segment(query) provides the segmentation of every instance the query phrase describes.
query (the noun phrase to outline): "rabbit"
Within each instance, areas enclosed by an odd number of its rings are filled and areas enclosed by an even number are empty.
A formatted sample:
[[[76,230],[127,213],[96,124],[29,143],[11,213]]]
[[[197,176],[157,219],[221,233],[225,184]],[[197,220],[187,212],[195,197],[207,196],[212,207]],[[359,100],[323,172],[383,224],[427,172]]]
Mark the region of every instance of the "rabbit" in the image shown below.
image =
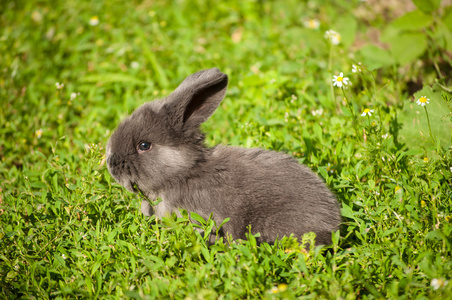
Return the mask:
[[[207,147],[204,142],[204,136],[199,126],[208,119],[218,107],[225,95],[228,83],[228,76],[216,68],[196,72],[189,76],[166,98],[146,103],[137,109],[119,125],[109,139],[106,149],[107,167],[114,179],[128,190],[135,193],[141,192],[147,198],[142,203],[142,212],[146,215],[154,214],[159,217],[176,212],[181,208],[198,214],[207,219],[212,212],[217,225],[227,218],[231,218],[221,229],[234,239],[245,239],[250,227],[253,234],[259,232],[258,242],[274,243],[275,239],[292,234],[297,238],[312,230],[316,235],[316,245],[330,244],[332,231],[338,230],[341,221],[339,204],[334,195],[316,174],[289,155],[278,152],[260,149],[247,149],[238,147],[217,145],[211,148]],[[155,201],[158,196],[163,200],[152,209],[148,201]]]

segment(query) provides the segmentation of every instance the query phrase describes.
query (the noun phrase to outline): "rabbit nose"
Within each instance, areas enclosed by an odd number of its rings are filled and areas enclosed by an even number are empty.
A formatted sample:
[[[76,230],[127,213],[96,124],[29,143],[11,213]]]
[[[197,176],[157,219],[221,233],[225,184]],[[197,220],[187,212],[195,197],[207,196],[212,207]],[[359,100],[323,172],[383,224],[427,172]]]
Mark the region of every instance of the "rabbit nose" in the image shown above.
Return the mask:
[[[115,153],[114,153],[110,155],[111,156],[107,158],[107,164],[113,167],[117,166],[118,164],[119,166],[120,160],[120,156]]]

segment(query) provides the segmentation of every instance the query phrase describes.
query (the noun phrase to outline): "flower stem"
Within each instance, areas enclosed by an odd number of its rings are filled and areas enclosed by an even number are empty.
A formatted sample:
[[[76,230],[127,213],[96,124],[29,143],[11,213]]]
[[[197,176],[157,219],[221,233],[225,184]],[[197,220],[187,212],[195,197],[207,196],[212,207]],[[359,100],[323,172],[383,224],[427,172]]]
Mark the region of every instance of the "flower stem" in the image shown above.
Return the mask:
[[[425,111],[427,118],[428,125],[429,129],[430,136],[435,145],[436,145],[436,141],[432,133],[430,124],[428,112],[426,106],[424,106]]]
[[[348,106],[351,112],[353,117],[355,118],[355,115],[354,110],[350,102],[349,102],[344,90],[342,86],[341,89],[341,90],[344,96],[344,100],[345,99]]]
[[[328,67],[328,71],[331,72],[332,70],[332,53],[333,55],[332,47],[333,46],[329,45],[329,54]],[[331,90],[331,95],[333,103],[334,104],[336,104],[335,102],[335,98],[334,87],[332,83],[330,84]],[[337,105],[336,106],[336,108],[338,108]]]
[[[352,105],[349,101],[346,95],[343,87],[341,87],[341,90],[343,94],[344,98],[346,101],[347,105],[349,108],[353,118],[353,127],[355,130],[356,137],[360,136],[359,135],[356,124],[356,116]]]

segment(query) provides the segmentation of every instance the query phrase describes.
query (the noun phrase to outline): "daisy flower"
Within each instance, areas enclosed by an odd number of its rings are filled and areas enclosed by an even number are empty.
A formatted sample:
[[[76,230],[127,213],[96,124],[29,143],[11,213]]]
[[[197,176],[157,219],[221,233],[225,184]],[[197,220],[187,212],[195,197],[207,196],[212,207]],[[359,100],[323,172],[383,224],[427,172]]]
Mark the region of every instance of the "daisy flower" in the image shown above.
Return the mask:
[[[315,110],[311,111],[312,115],[314,116],[319,115],[320,117],[323,113],[323,109],[322,108]]]
[[[56,82],[55,85],[58,90],[60,90],[64,87],[64,83],[62,83]]]
[[[367,116],[365,115],[371,116],[374,111],[375,110],[373,110],[366,108],[361,115],[362,116]]]
[[[130,65],[132,69],[137,69],[141,66],[140,65],[138,62],[134,61],[132,61]]]
[[[425,96],[423,96],[419,98],[416,103],[419,105],[424,106],[427,104],[429,104],[429,100],[431,100]]]
[[[39,129],[35,131],[35,133],[38,139],[40,139],[42,135],[43,131],[42,129]]]
[[[448,283],[449,282],[443,279],[439,279],[435,278],[431,280],[431,286],[432,286],[434,290],[438,290],[440,288],[445,287]]]
[[[324,37],[329,40],[334,45],[338,45],[340,43],[341,37],[339,33],[333,30],[328,30],[327,32],[326,30]]]
[[[32,20],[37,23],[40,23],[41,22],[43,18],[41,14],[37,11],[34,11],[31,16]]]
[[[98,16],[94,16],[90,18],[89,23],[92,26],[97,26],[99,24],[99,20]]]
[[[268,292],[272,294],[275,294],[281,292],[283,292],[288,289],[286,288],[288,287],[287,284],[281,283],[283,284],[279,284],[276,288],[276,286],[272,287]]]
[[[309,19],[311,20],[307,20],[303,22],[304,26],[311,29],[318,29],[320,25],[320,22],[316,19]]]
[[[334,75],[332,80],[333,82],[333,86],[343,87],[341,86],[345,85],[348,85],[350,82],[348,77],[344,77],[343,72],[340,72],[339,76]]]

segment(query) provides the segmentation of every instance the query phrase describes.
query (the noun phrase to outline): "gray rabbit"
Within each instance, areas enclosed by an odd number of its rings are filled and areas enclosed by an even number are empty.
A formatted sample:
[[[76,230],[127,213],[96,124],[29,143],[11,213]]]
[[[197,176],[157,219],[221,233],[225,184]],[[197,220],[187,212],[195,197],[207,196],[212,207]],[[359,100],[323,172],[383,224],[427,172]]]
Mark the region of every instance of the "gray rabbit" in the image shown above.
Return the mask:
[[[154,209],[155,215],[160,217],[182,208],[198,214],[207,219],[212,212],[213,218],[219,225],[225,218],[231,218],[222,229],[236,239],[244,239],[250,224],[252,233],[260,233],[259,241],[272,243],[279,237],[288,236],[292,233],[299,238],[302,234],[312,231],[317,234],[316,244],[331,244],[331,231],[337,231],[341,220],[338,202],[322,180],[308,168],[286,154],[258,149],[246,149],[235,147],[218,145],[212,148],[205,147],[204,137],[199,128],[215,111],[224,97],[228,83],[228,76],[215,68],[198,72],[186,78],[175,91],[166,98],[144,104],[120,124],[109,140],[106,153],[109,172],[122,185],[132,192],[141,192],[152,202],[159,196],[162,200]],[[150,204],[143,199],[142,212],[147,216],[153,212]]]

